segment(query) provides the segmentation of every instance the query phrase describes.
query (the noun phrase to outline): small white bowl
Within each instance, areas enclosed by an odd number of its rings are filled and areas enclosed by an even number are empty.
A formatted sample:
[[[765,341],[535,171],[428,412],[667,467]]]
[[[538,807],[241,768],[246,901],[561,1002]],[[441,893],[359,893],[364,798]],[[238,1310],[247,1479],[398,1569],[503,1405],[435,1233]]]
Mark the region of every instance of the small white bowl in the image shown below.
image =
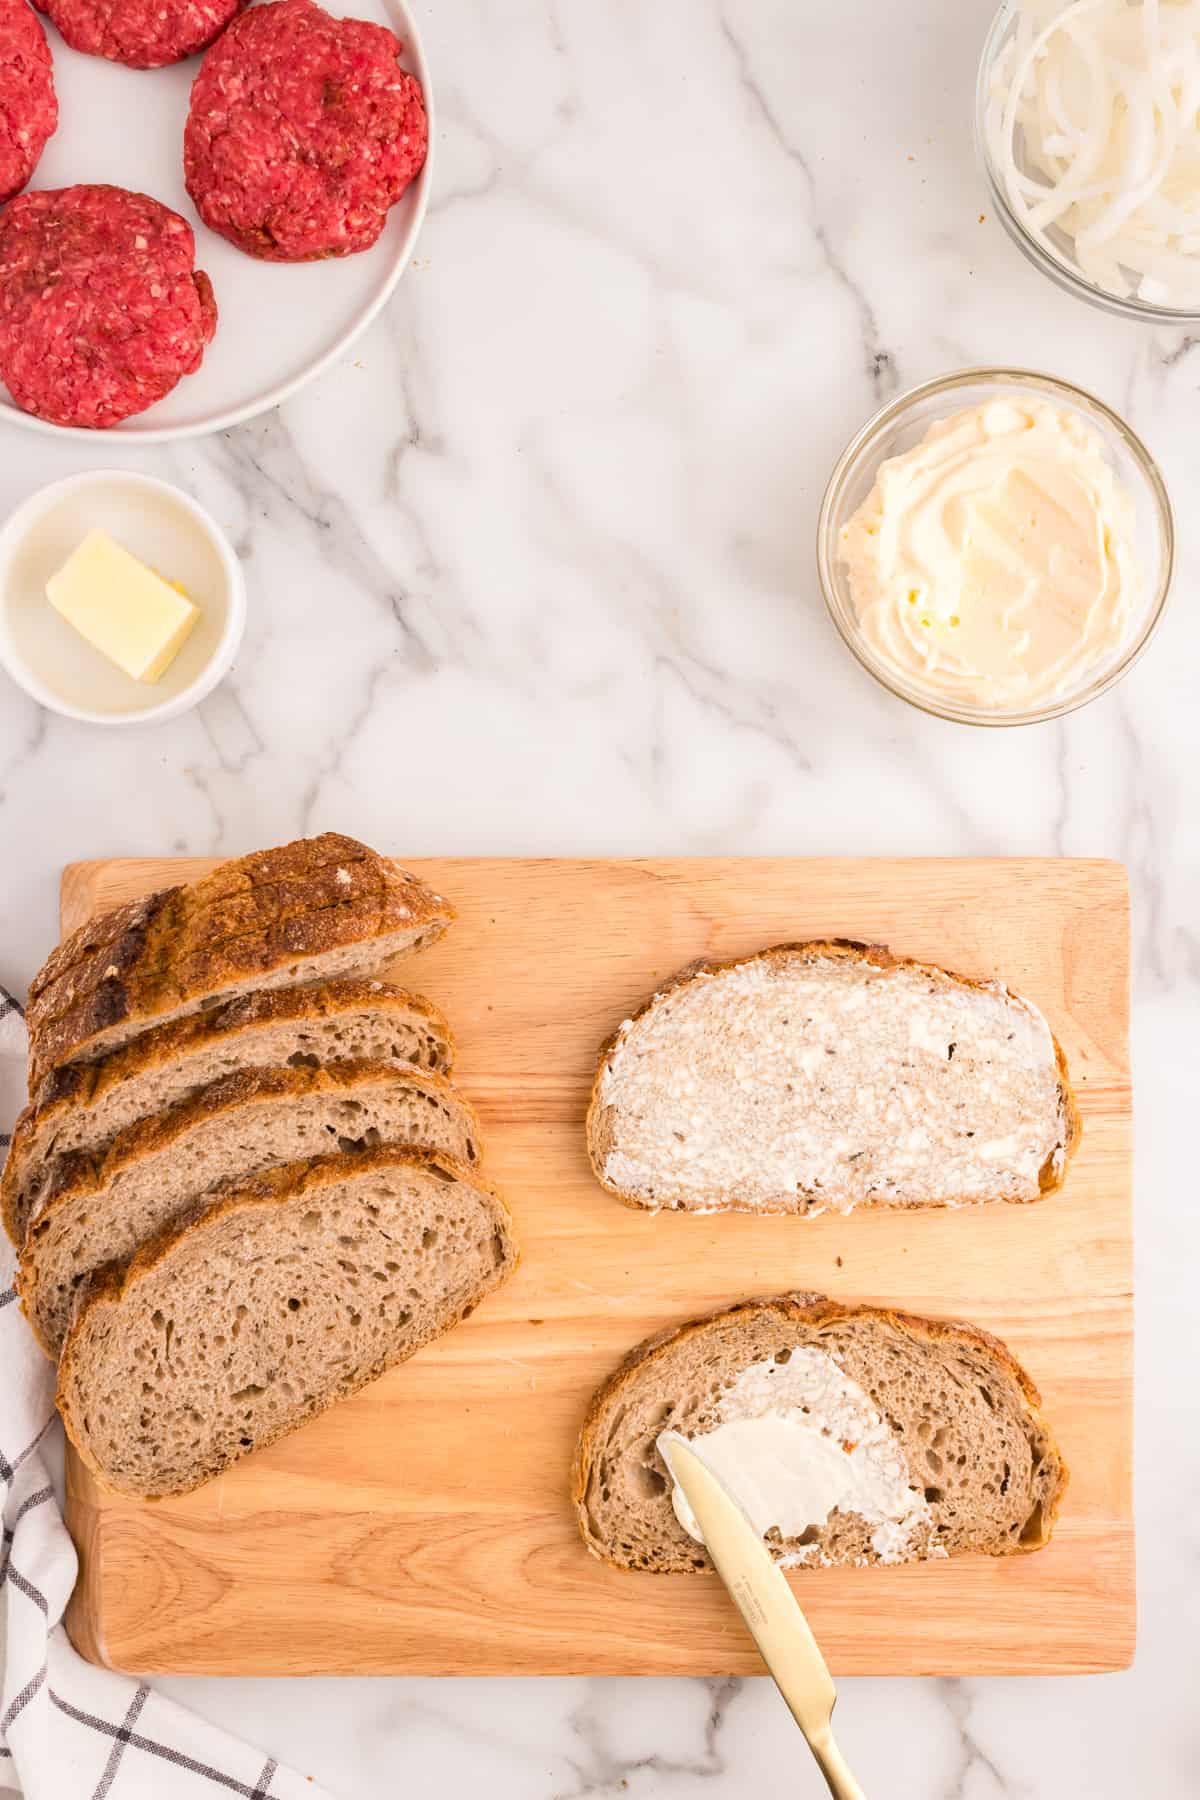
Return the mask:
[[[231,544],[212,517],[184,492],[166,482],[132,472],[103,470],[73,476],[37,491],[11,515],[0,530],[0,665],[40,704],[67,717],[103,726],[156,723],[178,716],[204,699],[227,673],[237,653],[246,625],[245,577]],[[168,579],[181,583],[201,614],[185,644],[160,681],[146,684],[131,678],[92,647],[49,605],[45,585],[90,530],[105,529],[118,543]]]

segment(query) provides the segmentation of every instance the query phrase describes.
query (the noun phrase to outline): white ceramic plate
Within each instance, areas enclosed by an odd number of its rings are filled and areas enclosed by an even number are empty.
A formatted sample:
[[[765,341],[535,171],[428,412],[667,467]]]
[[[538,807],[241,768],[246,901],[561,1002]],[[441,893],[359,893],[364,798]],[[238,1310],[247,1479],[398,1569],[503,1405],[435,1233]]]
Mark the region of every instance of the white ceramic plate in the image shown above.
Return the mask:
[[[410,257],[428,203],[434,136],[433,96],[419,36],[404,0],[331,0],[329,11],[346,12],[389,26],[406,46],[403,62],[420,80],[429,117],[429,155],[423,170],[391,212],[383,234],[371,250],[345,258],[295,266],[257,261],[236,249],[202,225],[183,187],[182,140],[190,93],[200,57],[154,71],[132,70],[68,49],[49,20],[43,20],[53,59],[61,122],[33,176],[32,187],[55,188],[82,182],[104,182],[144,191],[178,211],[194,227],[198,264],[212,279],[219,312],[218,329],[199,369],[148,410],[105,431],[102,436],[145,445],[227,429],[282,401],[348,349],[391,295]],[[0,384],[0,417],[52,436],[95,440],[97,431],[51,424],[18,410]]]

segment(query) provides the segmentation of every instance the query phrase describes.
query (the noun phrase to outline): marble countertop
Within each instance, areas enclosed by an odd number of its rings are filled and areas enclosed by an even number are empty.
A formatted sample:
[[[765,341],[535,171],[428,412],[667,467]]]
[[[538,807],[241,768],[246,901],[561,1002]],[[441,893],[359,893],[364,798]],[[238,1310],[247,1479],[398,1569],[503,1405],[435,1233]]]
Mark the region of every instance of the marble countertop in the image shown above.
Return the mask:
[[[137,466],[182,483],[225,523],[246,563],[251,621],[236,672],[197,712],[160,729],[103,734],[42,713],[6,681],[0,693],[0,981],[20,991],[54,939],[57,877],[65,860],[109,853],[230,853],[332,825],[408,853],[1096,853],[1128,863],[1135,901],[1140,1652],[1132,1672],[1092,1679],[843,1682],[839,1734],[869,1793],[935,1800],[1121,1800],[1135,1790],[1174,1800],[1200,1791],[1194,1648],[1200,1636],[1200,1431],[1193,1133],[1200,950],[1200,632],[1195,487],[1200,338],[1129,324],[1062,295],[1022,260],[988,212],[970,141],[973,76],[991,1],[797,5],[794,1],[442,0],[420,9],[441,110],[437,189],[415,263],[385,315],[351,357],[280,411],[210,441],[136,452],[109,438],[78,446],[2,429],[0,505],[6,510],[44,481],[91,465]],[[1174,606],[1150,653],[1116,692],[1066,722],[1014,733],[974,732],[929,720],[879,691],[848,657],[825,618],[811,554],[816,510],[834,456],[879,400],[934,373],[994,361],[1050,370],[1097,391],[1143,432],[1172,486],[1183,540]],[[818,1794],[820,1782],[767,1681],[216,1682],[179,1679],[163,1685],[347,1797],[403,1790],[506,1800]]]

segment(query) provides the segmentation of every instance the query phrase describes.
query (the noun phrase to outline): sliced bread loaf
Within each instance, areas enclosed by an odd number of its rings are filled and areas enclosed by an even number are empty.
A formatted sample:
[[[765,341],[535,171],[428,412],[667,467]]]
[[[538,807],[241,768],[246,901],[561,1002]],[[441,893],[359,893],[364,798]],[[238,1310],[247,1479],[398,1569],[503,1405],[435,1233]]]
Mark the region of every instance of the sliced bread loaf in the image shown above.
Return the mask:
[[[601,1184],[629,1203],[649,1208],[815,1213],[864,1205],[915,1206],[1034,1200],[1060,1186],[1078,1134],[1078,1117],[1061,1051],[1039,1011],[999,983],[971,980],[858,943],[826,941],[780,946],[729,964],[701,964],[682,972],[623,1025],[602,1051],[587,1122],[589,1154]]]
[[[251,992],[191,1016],[152,1028],[96,1062],[62,1065],[49,1073],[16,1123],[0,1186],[0,1208],[9,1237],[20,1248],[35,1195],[45,1184],[49,1159],[80,1150],[95,1151],[138,1120],[173,1106],[199,1088],[239,1069],[359,1060],[394,1063],[449,1074],[452,1062],[452,1039],[446,1020],[429,1000],[373,979],[346,978],[294,987]]]
[[[85,1463],[110,1488],[147,1497],[188,1491],[352,1393],[462,1320],[512,1271],[518,1258],[502,1199],[466,1167],[440,1156],[383,1147],[355,1156],[337,1154],[264,1172],[207,1208],[197,1208],[141,1250],[127,1267],[98,1275],[81,1301],[62,1355],[58,1400],[66,1428]]]
[[[637,1348],[596,1395],[583,1428],[573,1472],[572,1493],[583,1538],[592,1554],[621,1568],[684,1573],[711,1566],[682,1495],[675,1493],[668,1462],[673,1434],[681,1435],[740,1500],[780,1560],[787,1565],[902,1562],[969,1552],[1000,1555],[1037,1549],[1048,1541],[1067,1480],[1065,1465],[1039,1409],[1038,1390],[1001,1342],[969,1325],[797,1294],[743,1304],[662,1334]]]
[[[243,1071],[218,1080],[165,1113],[142,1120],[119,1135],[101,1156],[82,1151],[53,1160],[51,1185],[34,1200],[18,1280],[22,1301],[36,1336],[51,1356],[59,1352],[76,1292],[88,1274],[105,1263],[125,1261],[143,1242],[174,1222],[199,1195],[240,1182],[257,1170],[337,1150],[350,1152],[389,1142],[445,1152],[469,1167],[480,1160],[480,1135],[473,1111],[440,1075],[369,1062]]]
[[[389,958],[434,941],[454,918],[452,907],[424,883],[351,838],[329,833],[227,862],[196,883],[169,888],[93,919],[70,936],[52,953],[30,987],[27,1018],[30,1040],[30,1094],[35,1093],[49,1069],[65,1061],[96,1059],[152,1026],[256,989],[350,974],[375,973]]]

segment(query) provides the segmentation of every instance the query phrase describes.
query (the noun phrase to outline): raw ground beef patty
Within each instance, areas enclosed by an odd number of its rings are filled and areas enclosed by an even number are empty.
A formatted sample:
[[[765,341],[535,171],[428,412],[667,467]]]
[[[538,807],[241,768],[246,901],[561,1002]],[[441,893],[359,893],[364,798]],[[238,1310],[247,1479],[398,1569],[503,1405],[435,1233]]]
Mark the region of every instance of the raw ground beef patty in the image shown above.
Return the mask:
[[[103,428],[151,406],[198,366],[216,327],[216,306],[207,276],[193,269],[194,239],[189,224],[163,204],[145,195],[103,184],[22,194],[0,217],[0,375],[20,409],[59,424]]]
[[[246,0],[34,0],[51,19],[66,43],[76,50],[140,69],[161,67],[195,54],[214,40]]]
[[[310,0],[274,0],[244,12],[207,53],[194,82],[183,144],[187,188],[205,223],[252,256],[279,261],[303,261],[363,251],[377,240],[393,205],[424,164],[429,133],[420,83],[399,67],[400,41],[384,27],[358,19],[335,19]]]
[[[58,116],[50,52],[43,28],[25,0],[0,0],[0,204],[9,199],[27,183],[46,143],[56,128]]]

